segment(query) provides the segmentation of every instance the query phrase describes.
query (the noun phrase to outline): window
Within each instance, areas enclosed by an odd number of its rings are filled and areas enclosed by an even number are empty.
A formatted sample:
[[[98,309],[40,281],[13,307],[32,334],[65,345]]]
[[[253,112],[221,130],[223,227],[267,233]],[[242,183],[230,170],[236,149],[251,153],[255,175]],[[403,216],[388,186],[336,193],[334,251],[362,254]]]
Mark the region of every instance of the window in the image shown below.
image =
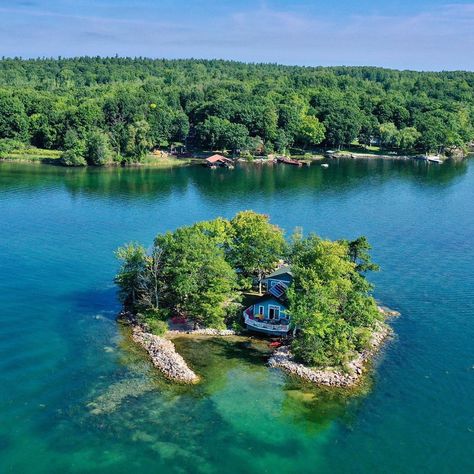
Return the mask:
[[[261,306],[261,304],[258,308],[258,314],[262,316],[264,315],[264,306]]]
[[[278,306],[269,306],[269,319],[279,319],[280,317],[280,307]]]

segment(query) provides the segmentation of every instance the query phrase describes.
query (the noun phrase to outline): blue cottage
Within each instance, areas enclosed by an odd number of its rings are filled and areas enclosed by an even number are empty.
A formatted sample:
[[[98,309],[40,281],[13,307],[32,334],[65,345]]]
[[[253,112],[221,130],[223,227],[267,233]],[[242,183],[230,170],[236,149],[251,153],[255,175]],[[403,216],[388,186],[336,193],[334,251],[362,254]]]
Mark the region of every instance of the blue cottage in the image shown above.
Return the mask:
[[[277,336],[286,336],[290,329],[290,319],[287,313],[287,306],[285,298],[288,287],[291,283],[293,278],[289,266],[283,266],[271,274],[263,280],[268,292],[259,298],[249,307],[243,312],[245,323],[248,329],[270,335]]]

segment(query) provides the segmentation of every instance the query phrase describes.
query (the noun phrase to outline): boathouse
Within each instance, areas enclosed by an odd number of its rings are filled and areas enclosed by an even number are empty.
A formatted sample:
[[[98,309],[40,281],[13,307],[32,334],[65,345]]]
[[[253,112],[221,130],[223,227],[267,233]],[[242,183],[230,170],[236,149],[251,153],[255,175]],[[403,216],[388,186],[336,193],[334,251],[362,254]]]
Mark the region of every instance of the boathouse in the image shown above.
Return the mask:
[[[266,286],[267,290],[266,294],[258,298],[252,305],[245,309],[243,314],[245,323],[248,329],[254,331],[274,336],[284,336],[290,331],[290,319],[287,313],[286,291],[291,283],[293,278],[290,267],[283,266],[266,277],[263,281]]]
[[[206,164],[206,166],[213,168],[218,167],[229,167],[233,166],[233,161],[230,159],[218,154],[215,154],[205,160]]]

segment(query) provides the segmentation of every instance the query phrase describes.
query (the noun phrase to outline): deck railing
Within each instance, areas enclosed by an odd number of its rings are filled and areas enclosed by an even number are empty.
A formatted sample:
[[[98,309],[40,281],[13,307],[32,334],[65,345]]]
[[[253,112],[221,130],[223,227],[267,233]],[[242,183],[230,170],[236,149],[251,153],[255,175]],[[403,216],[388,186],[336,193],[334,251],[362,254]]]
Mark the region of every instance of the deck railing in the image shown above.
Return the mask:
[[[245,323],[249,326],[259,329],[265,330],[269,332],[278,332],[276,333],[285,332],[289,332],[289,324],[277,324],[267,323],[260,321],[258,321],[250,317],[247,310],[243,312],[244,314]]]

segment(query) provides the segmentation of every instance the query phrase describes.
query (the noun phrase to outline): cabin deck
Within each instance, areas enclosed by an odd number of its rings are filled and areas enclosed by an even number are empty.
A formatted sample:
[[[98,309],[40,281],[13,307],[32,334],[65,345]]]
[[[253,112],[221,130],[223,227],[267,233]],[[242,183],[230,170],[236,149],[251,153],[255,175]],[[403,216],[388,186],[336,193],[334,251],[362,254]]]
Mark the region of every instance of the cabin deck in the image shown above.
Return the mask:
[[[285,319],[271,320],[265,319],[261,320],[255,317],[251,308],[247,308],[243,313],[245,323],[248,329],[259,332],[275,336],[286,336],[290,328],[289,320]]]

